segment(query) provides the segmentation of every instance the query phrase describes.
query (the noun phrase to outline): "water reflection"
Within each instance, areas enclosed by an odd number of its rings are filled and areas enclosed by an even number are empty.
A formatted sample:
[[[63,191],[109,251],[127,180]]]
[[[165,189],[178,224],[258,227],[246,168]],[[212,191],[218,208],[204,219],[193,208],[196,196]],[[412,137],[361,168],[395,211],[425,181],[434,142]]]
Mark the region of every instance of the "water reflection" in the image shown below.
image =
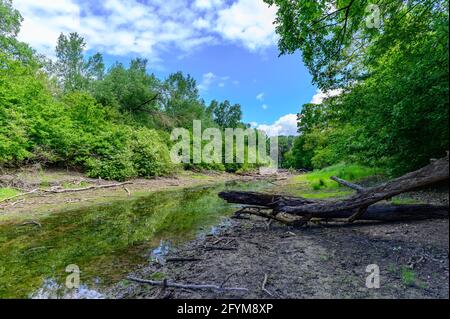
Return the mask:
[[[40,220],[42,228],[31,224],[21,227],[14,225],[0,225],[0,297],[6,298],[23,297],[46,298],[57,297],[67,275],[65,269],[68,264],[79,265],[82,285],[72,296],[81,298],[85,295],[93,297],[102,297],[95,291],[88,288],[99,285],[107,285],[118,281],[140,264],[147,262],[149,258],[163,258],[170,246],[195,237],[201,229],[216,232],[214,225],[219,224],[222,218],[232,212],[234,208],[217,197],[217,193],[225,189],[258,190],[268,187],[266,182],[234,183],[212,187],[160,192],[139,199],[114,202],[107,204],[53,214]]]

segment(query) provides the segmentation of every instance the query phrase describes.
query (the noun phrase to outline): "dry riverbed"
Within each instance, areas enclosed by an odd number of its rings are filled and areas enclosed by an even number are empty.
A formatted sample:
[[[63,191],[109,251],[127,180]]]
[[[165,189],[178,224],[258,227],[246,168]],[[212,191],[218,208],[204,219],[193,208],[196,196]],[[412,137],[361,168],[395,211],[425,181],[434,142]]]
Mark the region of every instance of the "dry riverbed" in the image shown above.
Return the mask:
[[[449,229],[448,220],[433,220],[417,222],[344,226],[339,224],[323,226],[314,225],[303,229],[294,229],[274,224],[269,226],[261,219],[253,218],[249,220],[231,221],[231,225],[224,226],[219,233],[203,237],[171,251],[164,259],[152,262],[130,275],[140,278],[158,280],[165,278],[173,282],[193,284],[211,284],[247,288],[248,292],[220,292],[155,287],[124,280],[108,291],[107,297],[119,298],[323,298],[449,298],[449,266],[448,261]],[[378,265],[380,270],[380,289],[370,289],[366,288],[366,267],[372,264]],[[192,258],[193,261],[171,261],[171,258]]]
[[[166,279],[172,282],[187,284],[211,284],[226,287],[236,287],[247,288],[248,292],[240,292],[162,288],[132,282],[122,275],[111,285],[100,290],[102,297],[111,298],[449,298],[449,266],[448,262],[449,242],[449,220],[433,220],[403,223],[358,223],[351,225],[332,223],[324,225],[313,224],[307,227],[297,229],[274,223],[270,224],[256,216],[248,220],[237,220],[228,218],[211,233],[203,232],[194,240],[171,246],[156,258],[149,258],[136,269],[129,269],[128,276],[159,281]],[[233,180],[254,180],[256,176],[241,176],[223,173],[203,173],[181,172],[175,177],[134,180],[124,188],[95,189],[81,192],[57,194],[35,194],[0,203],[0,223],[8,224],[26,220],[38,220],[55,213],[110,202],[144,197],[155,191],[205,186]],[[42,173],[22,171],[12,177],[23,184],[15,186],[28,190],[38,187],[63,189],[96,185],[105,185],[113,182],[85,178],[80,174],[57,170]],[[393,199],[402,203],[423,202],[448,205],[448,185],[446,190],[413,193]],[[285,176],[267,191],[285,192],[304,197],[305,187],[298,184],[298,179]],[[380,272],[380,289],[370,289],[366,287],[367,265],[378,265]],[[334,197],[348,195],[347,190],[339,190],[328,193]],[[323,196],[323,191],[312,193],[307,189],[309,197]]]
[[[18,197],[8,201],[0,202],[0,221],[14,221],[39,217],[63,210],[87,207],[94,204],[107,203],[113,201],[137,198],[157,191],[186,188],[198,186],[206,186],[234,180],[251,180],[252,177],[226,173],[206,172],[198,173],[187,171],[181,171],[171,177],[159,177],[151,179],[135,179],[122,187],[95,189],[79,192],[70,192],[58,194],[50,193],[39,193]],[[38,188],[49,189],[62,189],[79,188],[112,184],[118,182],[87,178],[83,174],[71,171],[59,170],[54,169],[45,171],[39,170],[25,169],[20,171],[3,175],[1,180],[21,189],[25,192]]]
[[[116,298],[345,298],[449,298],[449,220],[432,220],[412,222],[381,223],[358,222],[352,225],[339,223],[315,224],[299,229],[289,227],[275,223],[269,224],[263,219],[253,216],[248,220],[231,219],[214,234],[208,234],[169,251],[165,258],[154,260],[140,269],[130,274],[131,277],[188,284],[213,284],[218,286],[247,288],[248,292],[175,289],[150,286],[125,279],[108,291],[107,296]],[[435,189],[405,194],[393,200],[403,203],[419,202],[448,206],[448,186]],[[370,289],[366,287],[366,279],[370,273],[366,272],[368,265],[378,265],[380,273],[380,289]],[[280,192],[293,182],[289,179],[274,187],[273,192]]]

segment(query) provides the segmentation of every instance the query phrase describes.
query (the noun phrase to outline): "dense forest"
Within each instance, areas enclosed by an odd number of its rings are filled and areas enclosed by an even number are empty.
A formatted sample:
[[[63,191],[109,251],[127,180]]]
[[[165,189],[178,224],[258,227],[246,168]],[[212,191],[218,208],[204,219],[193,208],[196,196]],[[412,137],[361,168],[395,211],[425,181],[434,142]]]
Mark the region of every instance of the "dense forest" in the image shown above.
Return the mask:
[[[300,1],[296,3],[286,0],[264,0],[278,7],[276,24],[281,54],[288,54],[300,50],[304,61],[313,76],[314,83],[324,92],[334,92],[336,96],[325,100],[321,105],[311,104],[303,105],[299,117],[298,128],[300,136],[293,141],[293,148],[283,157],[283,167],[295,167],[320,168],[341,162],[348,162],[380,167],[393,174],[399,174],[422,166],[432,158],[443,156],[448,148],[448,88],[448,1],[434,0],[417,0],[399,1],[383,0],[374,2],[362,0],[325,1]]]

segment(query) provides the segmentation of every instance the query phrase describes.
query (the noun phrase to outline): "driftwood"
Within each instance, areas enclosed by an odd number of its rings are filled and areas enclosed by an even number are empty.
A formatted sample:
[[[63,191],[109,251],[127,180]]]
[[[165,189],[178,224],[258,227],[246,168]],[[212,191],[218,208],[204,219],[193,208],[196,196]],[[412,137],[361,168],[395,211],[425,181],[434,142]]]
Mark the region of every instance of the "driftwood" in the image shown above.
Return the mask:
[[[325,219],[347,219],[350,223],[357,219],[368,220],[393,221],[402,220],[413,220],[431,218],[448,218],[448,207],[428,205],[373,205],[378,202],[415,189],[448,180],[449,176],[449,156],[435,161],[419,170],[412,172],[383,184],[369,188],[363,188],[359,186],[337,178],[332,178],[341,184],[357,190],[355,194],[342,200],[327,201],[252,192],[221,192],[219,196],[229,202],[233,203],[249,205],[237,212],[237,216],[244,214],[251,214],[275,220],[289,225],[302,225],[314,218]]]
[[[175,257],[171,258],[167,258],[166,261],[167,262],[175,262],[173,263],[180,262],[192,262],[199,261],[203,260],[201,258],[189,257]]]
[[[25,196],[38,193],[52,193],[57,194],[61,193],[82,192],[88,190],[110,188],[123,186],[126,192],[127,192],[128,196],[131,196],[131,192],[125,187],[125,185],[132,184],[132,182],[122,182],[124,183],[120,183],[101,185],[94,185],[82,188],[64,189],[49,189],[51,190],[45,189],[35,189],[31,191],[22,193],[0,200],[0,203],[9,201],[16,198]]]
[[[138,283],[145,284],[167,288],[177,288],[181,289],[200,290],[206,290],[225,291],[248,292],[248,288],[234,287],[223,287],[223,285],[203,284],[185,284],[170,282],[166,280],[162,281],[147,280],[133,277],[127,277],[127,279]]]
[[[132,182],[126,182],[122,183],[111,184],[101,185],[94,185],[82,188],[67,189],[53,190],[41,190],[41,191],[49,193],[63,193],[76,192],[80,192],[95,189],[111,188],[116,187],[132,184]]]
[[[355,190],[358,192],[360,192],[364,191],[364,187],[360,186],[361,185],[354,184],[339,178],[335,176],[330,177],[330,179],[334,181],[335,181],[340,184]]]

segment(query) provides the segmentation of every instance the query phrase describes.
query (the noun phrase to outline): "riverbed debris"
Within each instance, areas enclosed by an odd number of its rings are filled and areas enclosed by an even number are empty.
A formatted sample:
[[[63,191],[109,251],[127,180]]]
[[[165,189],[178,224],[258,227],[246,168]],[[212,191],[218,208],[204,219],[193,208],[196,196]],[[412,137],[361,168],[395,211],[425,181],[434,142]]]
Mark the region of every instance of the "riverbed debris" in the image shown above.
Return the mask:
[[[119,183],[99,185],[93,185],[86,187],[82,188],[60,189],[59,187],[48,189],[37,188],[30,191],[18,194],[4,199],[0,200],[0,203],[6,202],[16,198],[25,196],[38,193],[52,193],[57,194],[62,193],[81,192],[90,190],[99,189],[118,187],[124,187],[130,197],[131,193],[125,186],[126,185],[132,184],[132,182],[122,182],[124,183]]]
[[[213,284],[188,284],[172,282],[166,279],[161,281],[149,280],[133,277],[127,277],[128,280],[136,282],[141,284],[145,284],[167,288],[185,289],[192,290],[212,290],[220,292],[228,291],[243,292],[248,292],[248,288],[238,287],[223,287],[227,280],[223,284],[219,285]]]

